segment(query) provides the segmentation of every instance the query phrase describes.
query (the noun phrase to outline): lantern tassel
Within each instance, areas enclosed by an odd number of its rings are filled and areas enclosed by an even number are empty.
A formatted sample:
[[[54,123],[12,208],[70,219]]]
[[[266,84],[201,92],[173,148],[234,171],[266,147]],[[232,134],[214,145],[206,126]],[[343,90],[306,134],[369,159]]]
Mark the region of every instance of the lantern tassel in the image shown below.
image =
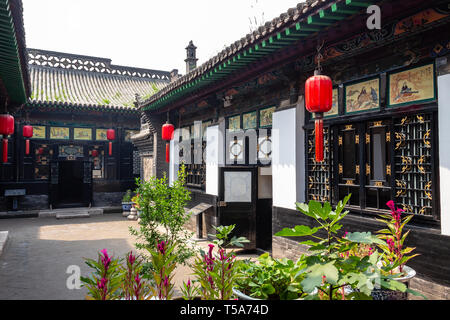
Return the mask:
[[[324,143],[323,130],[323,121],[322,116],[318,116],[316,113],[315,128],[315,154],[316,162],[322,162],[324,158],[323,143]]]
[[[109,142],[109,156],[112,156],[112,142]]]
[[[170,143],[166,143],[166,162],[169,163],[170,161]]]
[[[29,155],[30,151],[30,143],[29,139],[26,139],[26,155]]]
[[[3,163],[6,163],[8,160],[8,139],[3,139]]]

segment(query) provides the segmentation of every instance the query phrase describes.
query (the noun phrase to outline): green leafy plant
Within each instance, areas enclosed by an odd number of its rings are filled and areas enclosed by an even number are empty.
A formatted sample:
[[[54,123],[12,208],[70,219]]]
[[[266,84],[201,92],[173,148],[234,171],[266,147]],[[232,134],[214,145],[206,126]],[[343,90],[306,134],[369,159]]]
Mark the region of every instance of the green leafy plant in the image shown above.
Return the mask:
[[[89,277],[80,277],[80,279],[83,283],[83,286],[87,288],[89,292],[88,299],[95,300],[113,300],[121,298],[121,294],[120,289],[122,285],[122,274],[120,268],[120,259],[109,256],[106,249],[102,249],[98,256],[97,262],[93,259],[85,258],[85,263],[94,270]]]
[[[152,259],[152,264],[154,268],[153,277],[156,284],[156,296],[161,300],[170,300],[173,294],[173,272],[176,266],[175,258],[177,257],[174,253],[175,246],[170,245],[163,241],[162,241],[157,244],[157,250],[148,249],[151,255]]]
[[[199,286],[197,286],[195,282],[191,282],[189,278],[188,281],[183,283],[182,287],[180,289],[182,294],[182,298],[185,300],[194,300],[194,299],[199,297],[201,293]]]
[[[209,234],[209,236],[217,238],[212,242],[215,244],[220,248],[231,247],[244,247],[244,243],[249,243],[250,241],[245,237],[239,237],[233,236],[230,240],[229,238],[231,233],[232,233],[236,226],[234,223],[233,225],[225,226],[217,226],[219,227],[214,226],[212,227],[216,230],[216,234]]]
[[[369,232],[361,232],[347,233],[344,237],[340,237],[337,232],[343,227],[339,222],[348,214],[349,210],[343,211],[351,195],[349,195],[338,203],[334,211],[328,201],[323,204],[316,201],[311,201],[307,204],[297,202],[297,209],[317,222],[318,226],[313,228],[303,225],[283,229],[275,235],[280,236],[309,237],[309,239],[300,243],[309,246],[310,255],[304,257],[304,262],[306,266],[304,270],[304,278],[300,283],[304,291],[309,294],[308,299],[371,299],[371,292],[378,283],[382,288],[396,290],[404,292],[409,290],[404,284],[396,281],[392,277],[381,274],[378,264],[381,258],[377,251],[365,256],[351,255],[347,256],[343,253],[356,250],[360,244],[377,244],[384,245],[384,241]],[[346,287],[352,292],[346,295],[344,291]],[[312,294],[317,287],[317,294]]]
[[[163,241],[170,244],[176,248],[176,263],[187,264],[189,258],[196,254],[190,239],[193,233],[185,229],[185,223],[190,219],[190,213],[185,211],[187,201],[190,200],[190,194],[185,185],[186,174],[184,164],[178,172],[178,179],[169,186],[167,179],[165,175],[160,179],[152,177],[147,181],[143,181],[138,178],[136,182],[138,189],[134,192],[140,196],[135,200],[141,212],[139,224],[139,230],[130,227],[131,234],[137,237],[140,242],[135,244],[136,248],[141,249],[145,249],[153,247],[155,243]],[[147,265],[146,269],[152,270],[151,265]]]
[[[403,233],[403,230],[406,224],[412,219],[413,215],[405,215],[402,217],[403,210],[399,208],[396,208],[394,203],[391,199],[387,204],[391,211],[389,215],[385,214],[380,215],[381,219],[377,219],[377,220],[386,224],[387,228],[378,231],[378,237],[386,241],[386,243],[379,244],[378,246],[383,252],[383,261],[382,259],[384,269],[388,271],[392,274],[397,270],[401,273],[406,262],[419,255],[417,254],[409,255],[415,248],[404,246],[404,242],[410,231]]]
[[[124,203],[131,202],[132,194],[132,192],[129,188],[124,195],[122,199],[123,204]]]
[[[247,295],[255,298],[267,300],[290,300],[297,299],[305,295],[301,287],[300,283],[303,279],[303,275],[300,271],[305,267],[302,259],[298,259],[295,263],[291,260],[285,258],[281,259],[273,259],[267,252],[258,257],[258,262],[247,260],[239,264],[238,271],[238,275],[235,286],[238,290]]]
[[[126,260],[125,266],[121,266],[122,278],[122,298],[126,300],[144,300],[150,298],[151,288],[148,282],[141,278],[141,274],[143,265],[143,259],[133,254],[133,252],[129,252],[126,256],[125,262]]]
[[[213,244],[209,244],[209,251],[202,256],[197,257],[192,267],[195,276],[200,285],[200,289],[199,290],[203,299],[208,300],[230,300],[233,294],[232,289],[237,275],[235,265],[236,267],[236,257],[233,251],[227,255],[224,248],[219,248],[219,254],[214,256],[213,251],[215,246]]]

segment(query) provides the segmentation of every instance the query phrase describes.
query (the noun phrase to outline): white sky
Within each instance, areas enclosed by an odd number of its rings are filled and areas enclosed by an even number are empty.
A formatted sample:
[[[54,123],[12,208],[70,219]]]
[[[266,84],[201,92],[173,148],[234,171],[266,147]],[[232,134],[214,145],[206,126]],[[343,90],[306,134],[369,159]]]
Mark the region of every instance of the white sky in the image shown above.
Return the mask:
[[[186,47],[191,39],[197,47],[198,65],[202,64],[232,43],[249,33],[251,25],[249,19],[257,19],[258,23],[269,21],[291,8],[302,0],[171,0],[156,1],[140,0],[23,0],[25,30],[27,47],[32,48],[108,58],[112,60],[112,64],[169,71],[177,68],[181,74],[185,74]]]

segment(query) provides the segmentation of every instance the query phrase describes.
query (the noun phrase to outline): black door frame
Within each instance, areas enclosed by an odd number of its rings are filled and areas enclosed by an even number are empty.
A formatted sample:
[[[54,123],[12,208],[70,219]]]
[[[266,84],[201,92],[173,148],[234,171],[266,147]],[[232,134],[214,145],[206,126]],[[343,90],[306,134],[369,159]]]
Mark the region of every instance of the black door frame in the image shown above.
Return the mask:
[[[226,166],[219,168],[219,197],[218,207],[219,225],[225,225],[236,224],[235,232],[231,235],[244,236],[251,242],[244,245],[244,250],[256,250],[256,212],[257,190],[257,174],[258,166]],[[225,189],[224,182],[224,172],[238,172],[240,171],[250,171],[252,183],[251,184],[251,202],[231,202],[225,203],[224,198]],[[239,220],[247,223],[239,224]]]

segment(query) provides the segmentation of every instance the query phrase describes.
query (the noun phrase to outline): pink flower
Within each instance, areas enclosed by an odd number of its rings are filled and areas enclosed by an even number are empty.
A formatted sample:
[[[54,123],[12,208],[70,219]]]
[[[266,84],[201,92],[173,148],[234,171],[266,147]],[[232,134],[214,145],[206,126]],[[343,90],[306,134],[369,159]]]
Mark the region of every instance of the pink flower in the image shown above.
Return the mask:
[[[133,265],[136,259],[136,258],[132,253],[131,251],[128,257],[128,260],[131,265]]]
[[[106,249],[101,250],[101,252],[103,255],[101,257],[101,261],[105,268],[106,271],[109,267],[111,260],[111,259],[108,254]]]
[[[163,241],[161,241],[157,246],[159,252],[164,255],[166,251],[166,243]]]
[[[191,284],[190,279],[188,279],[187,286],[187,288],[190,288]]]

